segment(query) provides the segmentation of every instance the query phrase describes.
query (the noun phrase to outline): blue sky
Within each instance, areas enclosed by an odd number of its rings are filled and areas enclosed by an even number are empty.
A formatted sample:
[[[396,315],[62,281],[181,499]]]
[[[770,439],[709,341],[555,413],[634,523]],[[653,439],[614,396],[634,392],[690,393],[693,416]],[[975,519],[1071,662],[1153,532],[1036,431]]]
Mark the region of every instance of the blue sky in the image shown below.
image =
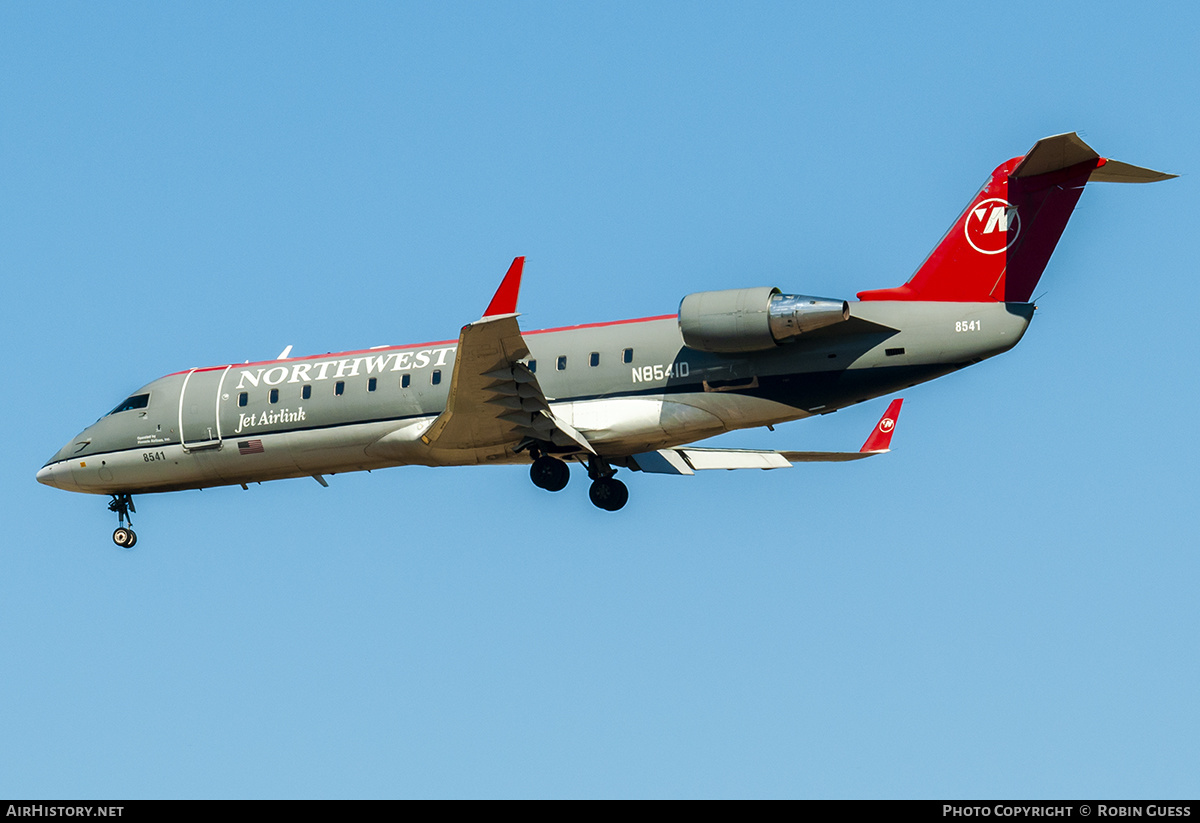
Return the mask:
[[[7,4],[0,8],[0,259],[6,288],[0,332],[8,357],[2,473],[7,536],[0,546],[0,795],[43,797],[710,796],[875,797],[1195,797],[1200,791],[1195,411],[1197,407],[1193,171],[1200,166],[1196,11],[1182,4],[1137,13],[1124,3],[809,7],[798,4]],[[591,507],[581,476],[557,496],[533,488],[523,469],[405,469],[262,485],[138,498],[136,550],[116,550],[105,499],[39,487],[33,473],[60,445],[142,383],[182,368],[386,344],[445,339],[479,315],[514,255],[528,255],[521,319],[527,329],[669,313],[689,291],[763,285],[837,298],[903,283],[993,167],[1047,135],[1075,129],[1103,155],[1184,175],[1162,185],[1089,187],[1041,283],[1040,311],[1020,347],[990,362],[909,391],[890,455],[861,463],[678,478],[632,476],[630,504],[616,516]],[[759,448],[856,449],[886,405],[884,398],[816,420],[725,436],[718,442]]]

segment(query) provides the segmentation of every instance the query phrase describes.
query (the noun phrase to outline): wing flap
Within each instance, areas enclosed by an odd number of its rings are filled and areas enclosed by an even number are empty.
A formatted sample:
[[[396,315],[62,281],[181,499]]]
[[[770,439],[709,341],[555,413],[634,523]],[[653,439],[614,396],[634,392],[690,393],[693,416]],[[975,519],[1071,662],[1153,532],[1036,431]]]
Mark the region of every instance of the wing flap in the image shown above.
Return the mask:
[[[657,451],[638,454],[632,457],[640,471],[648,473],[678,475],[693,475],[694,471],[680,452],[672,449],[665,449]]]
[[[819,452],[682,448],[678,449],[666,449],[634,455],[633,459],[639,470],[648,473],[680,475],[691,475],[698,471],[752,469],[768,470],[791,467],[792,463],[817,462],[845,462],[873,456],[884,452]]]
[[[678,450],[690,466],[695,470],[773,469],[790,467],[790,463],[781,453],[773,451],[738,450],[722,450],[689,448]]]

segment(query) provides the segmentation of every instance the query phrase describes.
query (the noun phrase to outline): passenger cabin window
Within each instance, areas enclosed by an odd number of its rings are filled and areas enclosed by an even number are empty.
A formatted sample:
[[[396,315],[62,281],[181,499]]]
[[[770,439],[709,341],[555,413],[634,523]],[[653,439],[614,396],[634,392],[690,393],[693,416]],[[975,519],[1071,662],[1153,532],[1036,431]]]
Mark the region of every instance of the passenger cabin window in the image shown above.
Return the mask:
[[[302,399],[310,399],[311,395],[311,385],[306,384],[302,388]]]
[[[248,403],[248,392],[241,392],[238,396],[238,407],[245,407]]]
[[[279,390],[276,388],[272,388],[269,392],[269,402],[272,404],[276,404],[279,399]]]
[[[372,392],[376,391],[377,385],[377,378],[371,377],[368,381],[368,391]]]
[[[112,410],[109,415],[129,410],[146,408],[148,404],[149,394],[145,394],[135,395],[128,398]]]
[[[433,385],[438,385],[441,381],[441,370],[433,370],[431,380]]]
[[[565,370],[567,365],[567,356],[563,355],[558,357],[557,362],[557,370]]]
[[[622,355],[623,363],[628,364],[633,362],[633,348],[625,348]]]
[[[410,386],[411,380],[410,374],[402,374],[400,384],[402,388],[407,388]]]
[[[592,352],[590,355],[590,366],[595,367],[599,366],[600,360],[600,354],[597,352]]]
[[[335,396],[342,396],[344,393],[345,384],[344,381],[338,381],[335,385]]]

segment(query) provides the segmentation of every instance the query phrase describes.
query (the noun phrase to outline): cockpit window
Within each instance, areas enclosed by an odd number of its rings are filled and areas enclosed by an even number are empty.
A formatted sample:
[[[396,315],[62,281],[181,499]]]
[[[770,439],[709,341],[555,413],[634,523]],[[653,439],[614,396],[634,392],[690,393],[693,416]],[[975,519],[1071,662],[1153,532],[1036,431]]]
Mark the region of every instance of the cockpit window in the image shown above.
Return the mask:
[[[149,393],[131,396],[112,410],[109,414],[110,415],[125,411],[146,408],[148,404]]]

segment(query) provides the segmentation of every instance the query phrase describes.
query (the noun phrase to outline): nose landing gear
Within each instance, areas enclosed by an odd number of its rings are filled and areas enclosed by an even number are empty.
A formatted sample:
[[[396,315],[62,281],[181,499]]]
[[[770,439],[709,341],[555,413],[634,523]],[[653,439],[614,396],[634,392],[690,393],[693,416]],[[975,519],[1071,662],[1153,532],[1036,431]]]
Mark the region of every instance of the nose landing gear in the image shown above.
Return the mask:
[[[132,530],[131,512],[136,512],[131,495],[127,494],[114,494],[108,506],[109,510],[118,514],[119,526],[114,532],[112,538],[114,543],[121,548],[129,549],[133,548],[137,541],[137,534]]]

